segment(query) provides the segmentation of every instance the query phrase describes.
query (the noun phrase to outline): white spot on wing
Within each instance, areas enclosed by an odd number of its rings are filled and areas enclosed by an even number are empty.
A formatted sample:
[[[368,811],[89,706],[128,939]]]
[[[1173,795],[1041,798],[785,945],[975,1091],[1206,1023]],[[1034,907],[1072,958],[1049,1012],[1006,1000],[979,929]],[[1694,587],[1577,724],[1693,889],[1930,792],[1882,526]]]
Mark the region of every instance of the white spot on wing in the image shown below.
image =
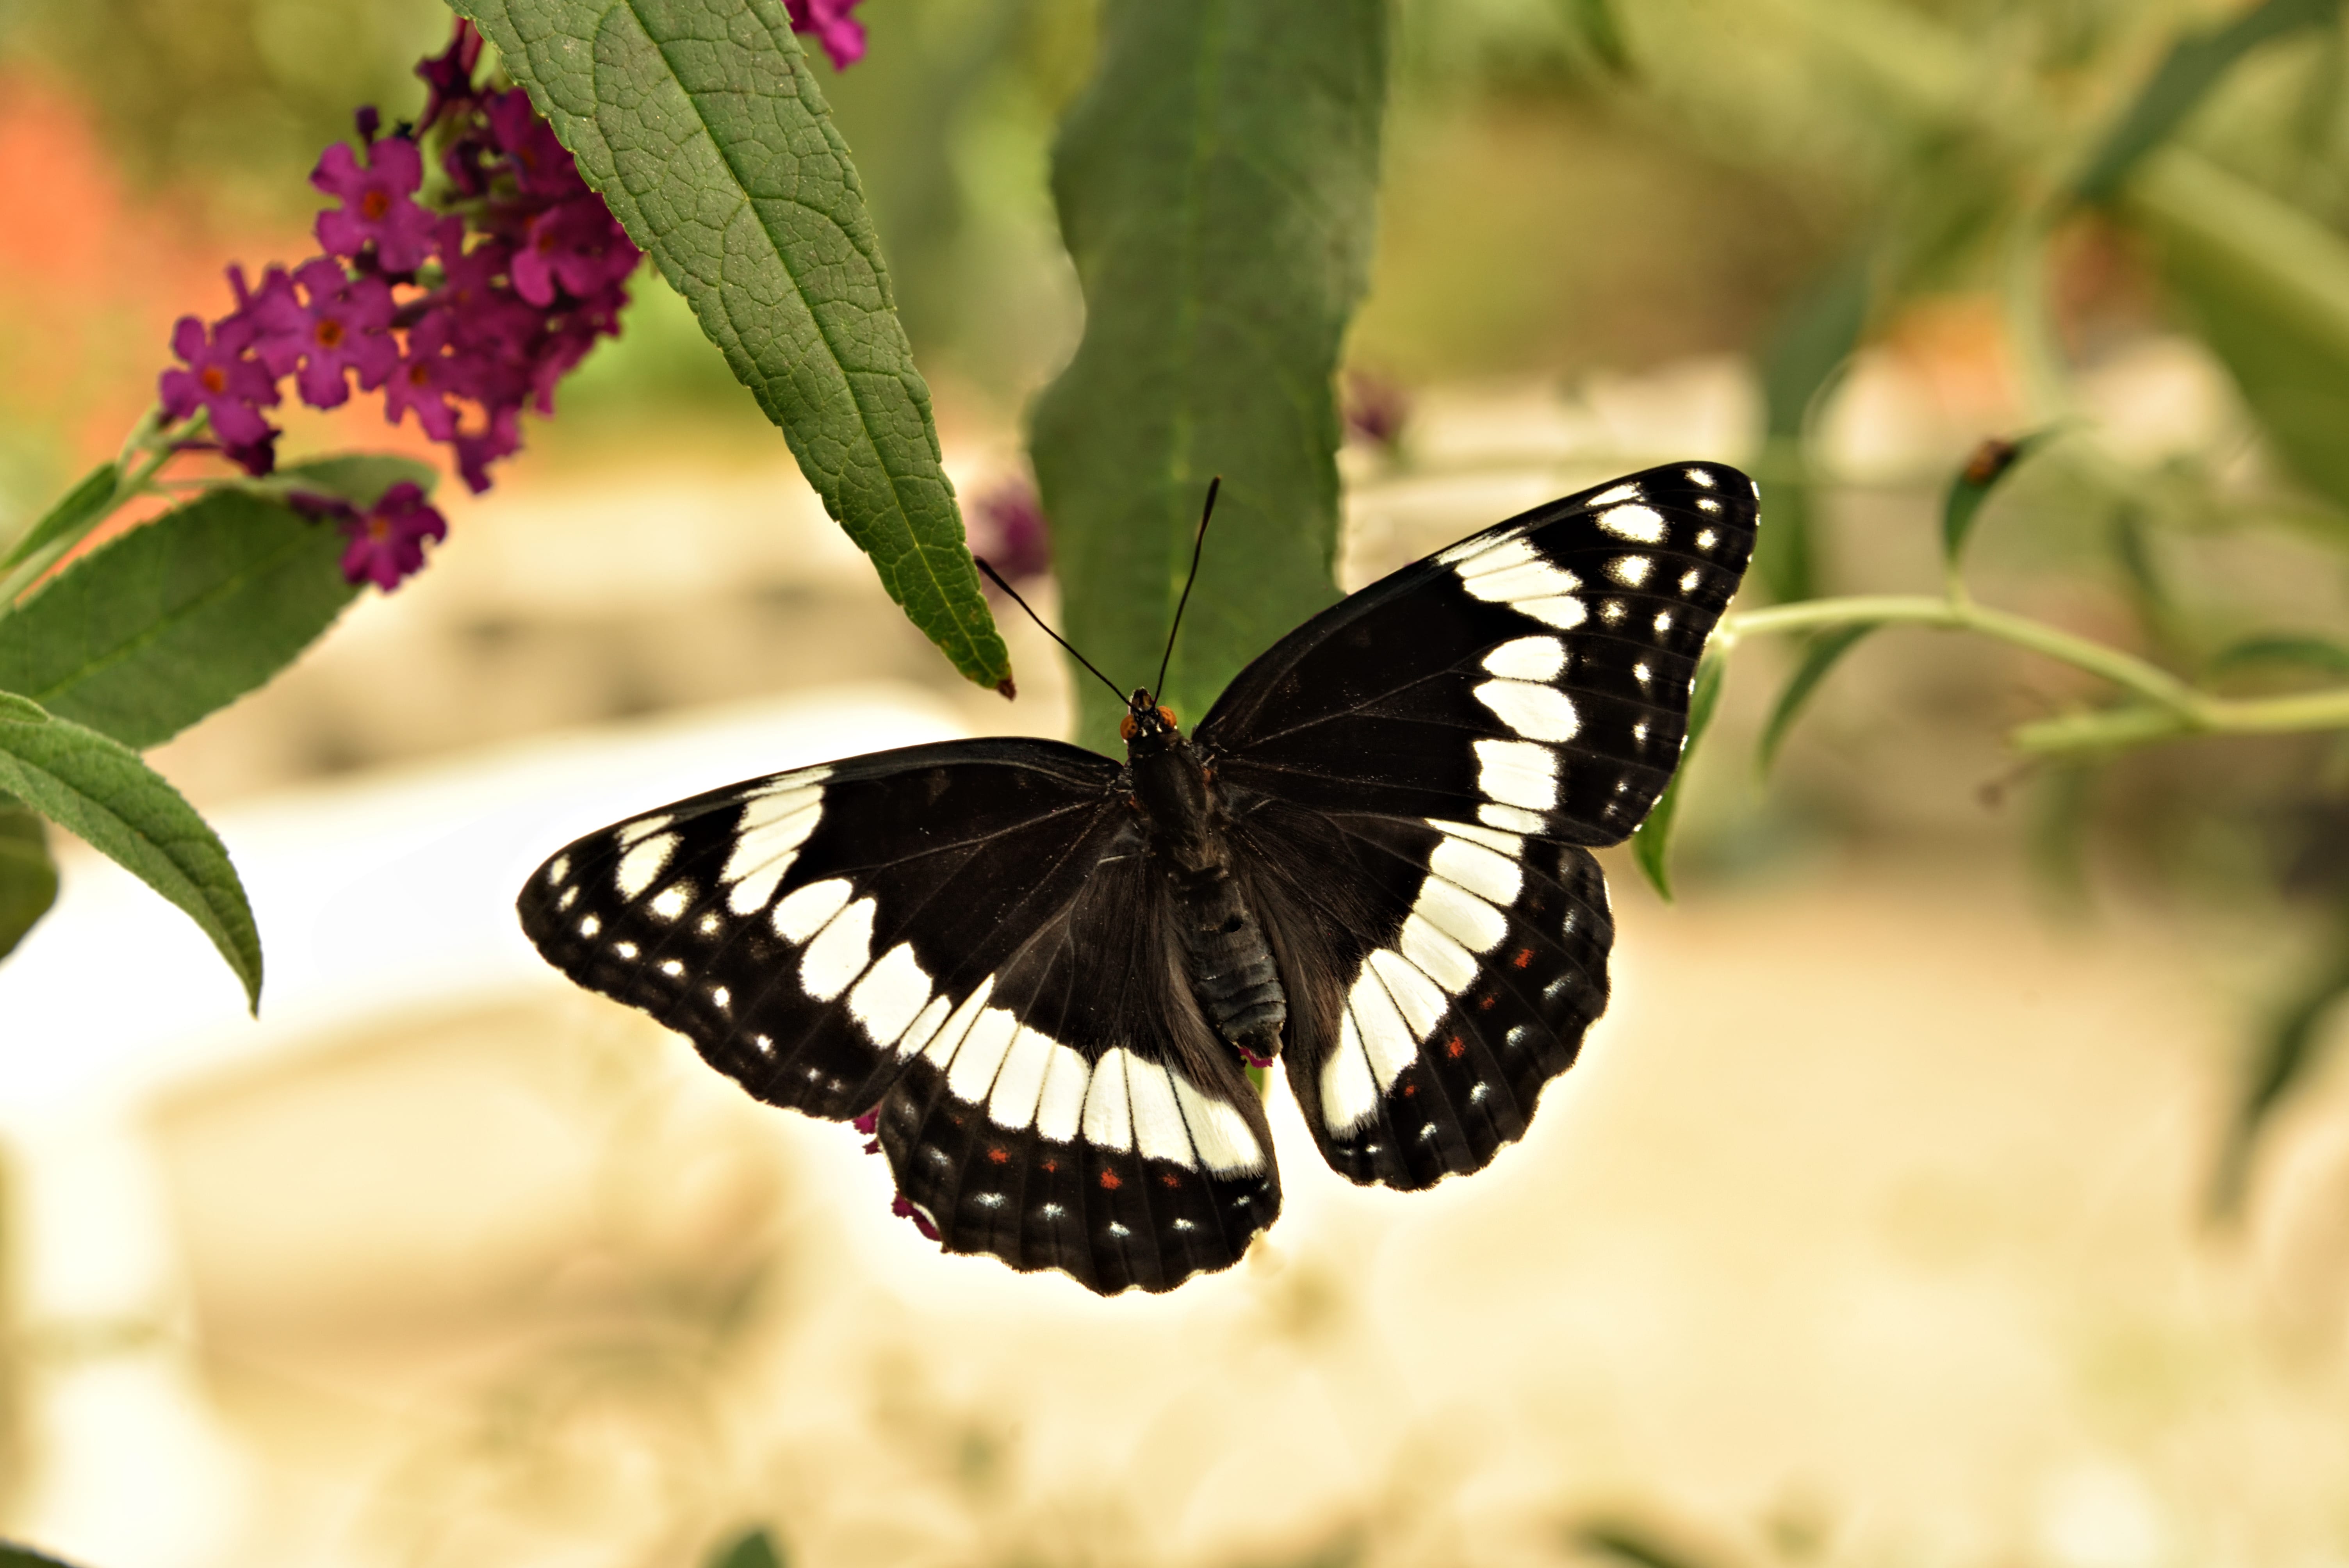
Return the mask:
[[[591,913],[582,917],[575,927],[582,937],[592,938],[598,934],[602,928],[602,923],[597,915]]]
[[[1128,1101],[1126,1077],[1127,1053],[1122,1048],[1112,1048],[1102,1057],[1093,1071],[1081,1123],[1081,1137],[1089,1143],[1121,1152],[1133,1150],[1132,1112]]]
[[[996,1077],[988,1104],[988,1118],[999,1126],[1015,1130],[1025,1129],[1036,1120],[1042,1085],[1056,1051],[1066,1049],[1060,1043],[1030,1027],[1022,1026],[1015,1037]]]
[[[1474,958],[1464,945],[1431,918],[1425,909],[1417,907],[1406,918],[1398,939],[1399,955],[1432,981],[1447,995],[1458,995],[1473,982],[1478,970]],[[1456,916],[1464,915],[1470,906],[1482,913],[1505,934],[1506,928],[1491,907],[1456,889],[1448,889],[1454,906],[1447,912]],[[1438,889],[1449,886],[1436,880],[1431,884]]]
[[[1544,811],[1557,803],[1558,759],[1547,748],[1531,742],[1480,739],[1471,743],[1479,766],[1478,789],[1487,799],[1497,803]]]
[[[1504,853],[1487,842],[1472,841],[1473,830],[1447,830],[1447,836],[1435,846],[1429,863],[1433,874],[1503,908],[1514,903],[1523,885],[1523,872],[1513,852]],[[1505,835],[1484,835],[1487,838],[1501,838]]]
[[[1325,1127],[1333,1134],[1347,1135],[1369,1121],[1378,1107],[1378,1093],[1350,1003],[1342,1016],[1340,1043],[1322,1068],[1319,1083],[1322,1118]]]
[[[851,903],[809,944],[802,959],[801,984],[809,995],[827,1002],[840,995],[872,963],[871,941],[877,905],[869,896]]]
[[[1679,590],[1683,595],[1692,593],[1701,581],[1701,573],[1695,569],[1692,568],[1683,573],[1679,582]]]
[[[1648,506],[1634,504],[1616,507],[1599,514],[1595,521],[1601,530],[1620,538],[1651,544],[1661,543],[1666,535],[1666,524],[1661,515]]]
[[[811,783],[803,787],[773,791],[746,801],[736,830],[738,836],[719,879],[730,885],[729,904],[735,913],[747,914],[763,906],[771,897],[822,818],[822,790]]]
[[[1226,1176],[1263,1170],[1263,1154],[1243,1112],[1224,1099],[1206,1095],[1177,1069],[1169,1073],[1177,1102],[1200,1161],[1214,1175]]]
[[[1448,998],[1433,980],[1400,954],[1387,948],[1372,951],[1367,965],[1385,985],[1414,1042],[1430,1035],[1447,1009]],[[1391,1087],[1391,1078],[1381,1087]],[[1374,1056],[1374,1068],[1380,1065]]]
[[[565,888],[557,899],[554,906],[558,913],[566,912],[575,904],[580,895],[580,889],[575,886]]]
[[[1695,539],[1694,543],[1699,550],[1709,552],[1718,545],[1720,536],[1713,529],[1706,528],[1700,531]]]
[[[1074,1140],[1083,1110],[1091,1070],[1082,1055],[1066,1046],[1055,1044],[1044,1078],[1034,1119],[1039,1135],[1050,1141],[1068,1142]]]
[[[1492,828],[1504,830],[1512,835],[1541,833],[1547,826],[1544,817],[1510,806],[1488,802],[1478,807],[1478,817],[1481,822]]]
[[[1605,507],[1626,501],[1636,501],[1641,499],[1641,492],[1636,483],[1627,481],[1619,484],[1591,498],[1588,505],[1595,508]]]
[[[657,966],[662,973],[671,978],[681,978],[685,972],[685,965],[680,960],[669,959],[661,962]]]
[[[1706,489],[1714,488],[1715,480],[1711,472],[1700,468],[1691,467],[1684,469],[1685,476],[1692,482]]]
[[[895,1043],[932,1001],[930,977],[921,966],[910,944],[901,942],[873,964],[849,993],[847,1007],[877,1047],[885,1048]]]
[[[1522,858],[1524,848],[1523,838],[1515,832],[1496,831],[1490,828],[1439,820],[1428,819],[1428,825],[1444,833],[1484,847],[1514,862]],[[1439,847],[1438,857],[1444,852]]]
[[[1554,686],[1516,680],[1494,680],[1480,684],[1472,692],[1509,730],[1529,740],[1565,741],[1573,738],[1579,729],[1579,717],[1570,697]]]
[[[1583,624],[1588,619],[1588,607],[1581,599],[1568,594],[1516,601],[1510,607],[1519,614],[1561,630],[1570,630]]]
[[[1646,556],[1625,556],[1615,559],[1609,565],[1609,574],[1624,584],[1635,587],[1644,584],[1652,569],[1653,558]]]
[[[922,1053],[925,1059],[942,1070],[947,1068],[990,995],[995,977],[990,975],[957,1006],[925,1047]]]
[[[847,880],[836,878],[809,884],[790,893],[770,912],[770,921],[776,933],[785,941],[795,944],[805,942],[820,931],[846,905],[854,891]]]
[[[673,823],[673,818],[666,813],[657,813],[625,824],[615,830],[615,838],[624,851],[633,848],[646,838],[667,830]]]
[[[652,914],[664,921],[672,921],[686,911],[693,900],[695,891],[689,882],[679,882],[671,884],[651,899],[647,906]]]
[[[1143,1156],[1196,1169],[1196,1159],[1166,1068],[1130,1053],[1126,1068],[1135,1140]]]
[[[1359,1031],[1360,1042],[1372,1078],[1381,1090],[1390,1088],[1404,1068],[1417,1058],[1416,1042],[1374,966],[1381,954],[1402,968],[1401,959],[1381,950],[1374,952],[1348,995],[1348,1010]]]
[[[985,1102],[1019,1027],[1016,1016],[1008,1009],[989,1007],[980,1012],[957,1052],[947,1074],[947,1088],[956,1098],[970,1104]]]
[[[1514,680],[1543,682],[1552,680],[1561,673],[1567,663],[1567,651],[1561,639],[1545,636],[1527,636],[1505,643],[1487,653],[1481,665],[1488,674]]]
[[[560,853],[552,860],[545,868],[545,880],[552,884],[559,884],[566,880],[569,874],[569,861],[567,852]]]
[[[941,995],[933,997],[896,1041],[897,1053],[901,1060],[920,1052],[928,1045],[951,1009],[947,998]]]
[[[648,888],[667,862],[679,842],[675,834],[654,834],[633,845],[620,859],[615,872],[615,884],[624,898],[633,900]]]

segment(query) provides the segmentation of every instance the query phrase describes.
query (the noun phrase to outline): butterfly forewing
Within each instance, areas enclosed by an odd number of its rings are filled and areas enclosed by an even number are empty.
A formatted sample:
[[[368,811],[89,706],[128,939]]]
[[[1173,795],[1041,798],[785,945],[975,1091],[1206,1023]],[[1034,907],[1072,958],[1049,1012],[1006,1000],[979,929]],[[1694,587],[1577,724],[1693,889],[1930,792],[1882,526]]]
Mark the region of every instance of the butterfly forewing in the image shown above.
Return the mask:
[[[1595,846],[1619,842],[1647,814],[1677,765],[1697,655],[1738,583],[1755,541],[1755,490],[1746,476],[1716,464],[1657,469],[1523,514],[1390,575],[1308,622],[1240,674],[1198,730],[1227,777],[1299,804],[1415,818],[1444,817]]]
[[[1260,1104],[1207,1036],[1141,869],[1141,836],[1108,760],[1058,743],[1004,739],[919,748],[750,781],[691,799],[583,838],[546,861],[519,901],[524,929],[548,958],[581,984],[647,1010],[760,1099],[839,1120],[880,1109],[879,1134],[902,1192],[952,1250],[993,1252],[1019,1268],[1061,1268],[1098,1289],[1168,1288],[1194,1272],[1228,1265],[1278,1211],[1278,1191]]]

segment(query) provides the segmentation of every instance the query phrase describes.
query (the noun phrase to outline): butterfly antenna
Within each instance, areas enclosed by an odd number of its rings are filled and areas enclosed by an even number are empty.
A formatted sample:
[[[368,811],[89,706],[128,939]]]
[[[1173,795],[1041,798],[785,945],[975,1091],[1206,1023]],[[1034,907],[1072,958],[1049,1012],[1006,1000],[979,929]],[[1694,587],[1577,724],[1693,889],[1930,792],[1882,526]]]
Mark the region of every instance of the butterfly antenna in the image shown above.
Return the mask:
[[[1193,558],[1170,632],[1156,682],[1152,688],[1154,694],[1163,696],[1164,680],[1183,614],[1199,570],[1206,530],[1212,516],[1220,485],[1220,474],[1212,478],[1206,492],[1202,516],[1195,533]]]
[[[1072,657],[1108,686],[1123,706],[1130,700],[1129,696],[1044,621],[984,558],[973,556],[975,563],[979,570],[1030,616],[1038,625]]]

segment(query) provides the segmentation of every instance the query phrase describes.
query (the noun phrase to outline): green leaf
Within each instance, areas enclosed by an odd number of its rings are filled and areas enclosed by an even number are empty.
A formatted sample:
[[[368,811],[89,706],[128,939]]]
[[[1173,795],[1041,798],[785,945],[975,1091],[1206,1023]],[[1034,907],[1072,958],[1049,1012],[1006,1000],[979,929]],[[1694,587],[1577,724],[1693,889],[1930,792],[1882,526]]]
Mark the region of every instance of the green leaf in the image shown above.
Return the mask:
[[[2329,1036],[2323,1026],[2336,1008],[2349,998],[2349,921],[2334,931],[2334,949],[2274,1011],[2251,1057],[2237,1112],[2214,1174],[2211,1209],[2221,1217],[2237,1212],[2247,1186],[2251,1160],[2260,1134],[2277,1107],[2317,1066]]]
[[[1982,506],[2013,469],[2059,432],[2057,427],[2046,427],[2011,440],[1994,438],[1983,441],[1951,481],[1945,496],[1941,534],[1944,562],[1953,570],[1959,562]]]
[[[1644,1525],[1618,1521],[1599,1521],[1583,1523],[1572,1532],[1572,1543],[1584,1552],[1631,1565],[1635,1568],[1704,1568],[1704,1559],[1666,1543]]]
[[[707,1559],[706,1568],[783,1568],[785,1556],[765,1527],[753,1527],[724,1544]]]
[[[338,562],[347,541],[335,525],[305,518],[280,501],[236,489],[221,489],[115,539],[77,560],[0,620],[0,689],[29,696],[57,716],[89,726],[137,750],[150,748],[267,681],[328,627],[359,591],[343,578]]]
[[[2075,194],[2083,201],[2100,202],[2109,200],[2141,159],[2171,135],[2240,57],[2260,45],[2299,29],[2322,25],[2338,15],[2341,0],[2268,0],[2221,27],[2179,39],[2114,127],[2075,184]]]
[[[1656,892],[1668,903],[1674,897],[1669,869],[1670,841],[1677,813],[1680,794],[1692,758],[1713,717],[1725,672],[1726,657],[1718,642],[1707,646],[1693,680],[1685,739],[1671,779],[1649,814],[1631,837],[1634,860]]]
[[[237,975],[256,1012],[262,976],[262,954],[254,920],[242,885],[219,839],[182,797],[126,747],[88,727],[50,715],[26,697],[0,691],[0,789],[107,855],[189,914],[211,939]]]
[[[0,957],[10,954],[54,903],[58,884],[57,870],[47,845],[46,830],[39,817],[11,798],[0,795]]]
[[[908,616],[972,681],[997,687],[1009,681],[1009,664],[966,548],[952,486],[943,469],[927,387],[915,366],[855,170],[778,0],[451,0],[455,9],[477,23],[634,240],[647,252],[783,434],[807,479]]]
[[[1881,624],[1864,622],[1828,629],[1807,640],[1800,661],[1782,690],[1764,728],[1757,749],[1757,769],[1767,774],[1785,738],[1827,674],[1848,651]]]
[[[1264,5],[1231,0],[1112,0],[1103,9],[1098,72],[1066,116],[1055,150],[1053,181],[1061,228],[1087,300],[1086,330],[1072,362],[1035,406],[1031,447],[1072,644],[1128,688],[1154,679],[1187,566],[1208,480],[1224,477],[1218,511],[1162,697],[1187,722],[1197,721],[1231,677],[1263,649],[1335,598],[1340,429],[1332,381],[1345,325],[1365,285],[1372,239],[1388,34],[1383,0],[1296,0]],[[1114,754],[1120,702],[1087,676],[1079,682],[1079,740]]]
[[[11,570],[45,547],[76,538],[111,506],[121,475],[118,465],[109,461],[92,471],[19,538],[0,561],[0,571]]]
[[[0,1542],[0,1568],[72,1568],[63,1560],[10,1542]]]
[[[1854,352],[1866,327],[1872,299],[1873,246],[1863,245],[1849,252],[1793,300],[1774,326],[1760,356],[1766,418],[1764,479],[1771,483],[1769,527],[1764,531],[1754,564],[1755,574],[1775,602],[1789,603],[1816,596],[1819,576],[1813,501],[1803,438],[1812,407]]]
[[[2305,212],[2180,147],[2150,157],[2124,191],[2124,211],[2158,242],[2163,275],[2230,371],[2280,455],[2299,478],[2341,507],[2349,508],[2349,241]]]
[[[2349,679],[2349,644],[2309,634],[2274,634],[2246,638],[2220,652],[2209,661],[2208,672],[2214,675],[2264,665],[2298,665]]]

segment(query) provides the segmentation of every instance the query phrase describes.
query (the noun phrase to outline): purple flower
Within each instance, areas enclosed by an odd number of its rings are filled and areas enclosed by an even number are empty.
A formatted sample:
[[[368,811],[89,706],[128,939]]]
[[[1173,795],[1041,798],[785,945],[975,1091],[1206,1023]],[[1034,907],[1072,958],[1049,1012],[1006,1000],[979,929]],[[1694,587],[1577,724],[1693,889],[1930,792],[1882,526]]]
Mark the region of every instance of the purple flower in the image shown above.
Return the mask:
[[[977,497],[968,517],[969,545],[975,554],[983,556],[1006,580],[1015,583],[1043,575],[1050,569],[1050,541],[1046,521],[1034,486],[1023,477],[1010,477]],[[999,593],[989,581],[982,585],[991,596]]]
[[[212,430],[226,446],[253,446],[274,433],[258,408],[276,405],[281,399],[271,370],[246,353],[256,338],[255,324],[241,311],[218,322],[208,335],[204,324],[193,315],[181,317],[173,330],[172,347],[187,368],[166,369],[160,377],[159,393],[166,413],[173,421],[187,418],[202,407],[210,413]]]
[[[892,1213],[911,1220],[925,1237],[933,1242],[941,1242],[940,1233],[927,1216],[900,1192],[893,1197]]]
[[[263,356],[299,356],[297,387],[304,403],[329,409],[346,401],[350,394],[345,373],[356,370],[362,391],[382,385],[400,361],[398,346],[388,332],[396,310],[388,285],[378,277],[348,278],[336,262],[321,256],[303,264],[292,276],[308,297],[306,304],[296,302],[292,288],[273,286],[284,275],[274,269],[250,310],[264,333]]]
[[[451,317],[447,311],[430,311],[409,330],[407,350],[385,384],[387,422],[397,425],[409,409],[415,409],[421,427],[432,439],[447,442],[456,438],[457,412],[448,400],[450,396],[464,394],[464,365],[450,352]]]
[[[372,143],[365,168],[347,144],[336,143],[327,149],[310,178],[314,187],[343,202],[341,209],[320,211],[315,229],[321,246],[330,254],[357,260],[370,242],[382,271],[392,273],[410,273],[431,253],[436,216],[412,199],[421,183],[422,162],[415,141],[397,135]]]
[[[557,285],[575,298],[585,299],[607,284],[627,277],[641,255],[600,198],[589,191],[542,212],[532,220],[512,261],[511,276],[515,292],[531,304],[543,308],[553,304]]]
[[[253,477],[264,477],[274,470],[275,460],[274,446],[283,432],[268,427],[256,441],[239,443],[223,442],[221,449],[223,456]]]
[[[488,98],[486,111],[492,140],[512,161],[523,193],[549,201],[565,200],[585,189],[569,152],[564,148],[546,121],[536,115],[524,90],[518,88]]]
[[[471,104],[476,97],[472,81],[484,42],[471,21],[458,19],[450,46],[440,56],[429,57],[418,66],[415,73],[428,84],[428,105],[418,125],[419,131],[430,128],[453,108]]]
[[[843,69],[862,58],[867,46],[864,27],[851,18],[850,13],[861,0],[786,0],[786,11],[794,32],[815,35],[836,69]]]
[[[415,483],[404,481],[390,487],[370,510],[343,519],[343,526],[352,539],[340,562],[346,580],[354,583],[370,580],[379,589],[388,593],[424,564],[424,542],[446,538],[447,521],[425,500],[423,491]]]
[[[474,494],[489,490],[488,464],[513,454],[521,449],[519,405],[491,406],[486,429],[476,433],[460,433],[451,444],[459,463],[460,475]]]
[[[1341,403],[1347,434],[1392,449],[1398,446],[1411,412],[1411,394],[1399,385],[1367,372],[1350,371],[1345,376]]]

